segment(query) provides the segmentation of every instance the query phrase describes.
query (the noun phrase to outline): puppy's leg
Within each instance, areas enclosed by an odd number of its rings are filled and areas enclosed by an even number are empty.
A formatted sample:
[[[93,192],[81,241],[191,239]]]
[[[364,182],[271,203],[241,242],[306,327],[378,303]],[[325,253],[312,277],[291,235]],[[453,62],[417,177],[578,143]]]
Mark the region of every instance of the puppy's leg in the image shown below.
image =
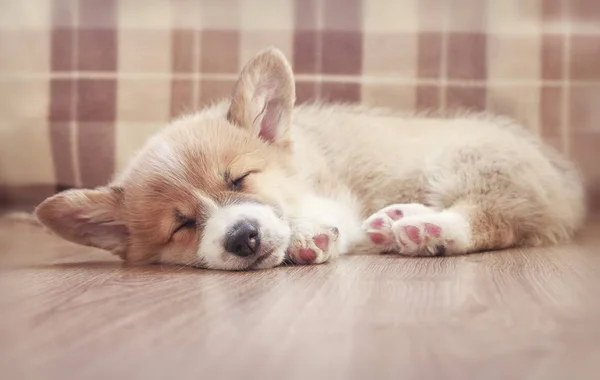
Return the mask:
[[[374,249],[383,252],[392,252],[398,250],[397,243],[392,232],[392,226],[398,219],[422,215],[430,215],[436,213],[436,211],[424,205],[415,203],[409,204],[397,204],[391,205],[380,210],[369,217],[363,224],[363,229],[368,233],[368,240],[362,244],[369,246],[375,244]],[[367,247],[366,251],[374,250]]]
[[[392,251],[407,255],[424,255],[459,254],[521,246],[536,246],[568,241],[580,224],[583,216],[583,197],[577,174],[570,169],[567,164],[555,163],[551,166],[544,157],[530,150],[527,157],[519,159],[521,152],[507,145],[500,149],[493,144],[486,147],[467,147],[457,150],[449,149],[442,156],[432,159],[433,164],[426,170],[428,201],[435,209],[427,211],[424,206],[420,208],[421,212],[409,212],[407,205],[396,205],[400,213],[379,212],[368,218],[363,226],[369,242],[379,247],[379,251]]]
[[[374,214],[366,220],[363,227],[366,231],[372,244],[379,247],[381,252],[397,252],[404,255],[415,256],[430,256],[463,254],[488,249],[506,248],[514,245],[517,241],[515,233],[510,220],[510,214],[496,213],[486,208],[484,204],[477,205],[473,203],[461,202],[446,210],[438,212],[423,205],[392,205]]]
[[[319,264],[346,253],[355,240],[362,238],[361,219],[357,204],[349,192],[343,192],[334,198],[327,198],[310,195],[305,196],[295,214],[290,219],[290,224],[292,231],[292,239],[287,254],[288,259],[297,264]]]

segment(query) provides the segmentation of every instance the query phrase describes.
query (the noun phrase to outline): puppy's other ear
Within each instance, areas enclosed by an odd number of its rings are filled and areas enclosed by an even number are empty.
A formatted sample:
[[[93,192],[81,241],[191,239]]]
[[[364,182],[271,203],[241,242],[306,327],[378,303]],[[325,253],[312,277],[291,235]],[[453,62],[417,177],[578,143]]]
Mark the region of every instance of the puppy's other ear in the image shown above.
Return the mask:
[[[295,101],[295,89],[293,73],[290,66],[285,57],[279,50],[272,48],[259,53],[243,69],[235,86],[232,102],[228,114],[228,119],[232,123],[249,130],[264,140],[271,143],[280,143],[288,140],[292,109]]]
[[[35,214],[40,222],[55,234],[69,241],[83,245],[92,246],[111,251],[123,257],[125,251],[127,247],[129,235],[127,227],[121,217],[121,208],[124,196],[122,188],[102,187],[94,190],[73,190],[65,191],[47,199],[36,208]]]

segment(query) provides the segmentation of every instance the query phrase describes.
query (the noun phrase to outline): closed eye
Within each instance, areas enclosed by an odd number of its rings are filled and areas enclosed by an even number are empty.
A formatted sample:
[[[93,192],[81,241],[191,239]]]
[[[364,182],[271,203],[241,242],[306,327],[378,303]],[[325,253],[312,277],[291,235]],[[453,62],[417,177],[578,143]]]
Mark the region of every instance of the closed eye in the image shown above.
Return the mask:
[[[229,182],[229,188],[233,191],[239,191],[243,190],[244,182],[246,178],[252,174],[256,173],[258,171],[250,171],[234,179]]]
[[[189,229],[196,228],[197,224],[195,219],[190,218],[177,211],[175,217],[178,224],[177,226],[172,233],[172,236],[176,234],[176,233],[180,231]]]
[[[188,229],[197,227],[196,226],[196,221],[194,220],[187,220],[181,224],[175,229],[173,233],[175,233],[183,229]]]

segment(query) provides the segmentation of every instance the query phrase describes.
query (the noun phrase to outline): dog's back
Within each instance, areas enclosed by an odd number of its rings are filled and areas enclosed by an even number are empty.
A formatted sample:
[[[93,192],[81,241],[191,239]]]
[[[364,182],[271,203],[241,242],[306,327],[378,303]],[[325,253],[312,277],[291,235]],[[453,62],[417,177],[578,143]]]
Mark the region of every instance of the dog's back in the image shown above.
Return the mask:
[[[534,245],[552,243],[568,240],[584,220],[584,190],[578,173],[571,163],[512,120],[483,114],[464,114],[446,118],[403,115],[386,110],[336,105],[314,105],[296,108],[295,116],[298,165],[304,171],[320,177],[314,184],[317,192],[329,195],[344,184],[355,196],[364,218],[390,205],[415,203],[424,204],[435,210],[461,209],[477,215],[483,230],[476,249],[501,248],[516,245]]]

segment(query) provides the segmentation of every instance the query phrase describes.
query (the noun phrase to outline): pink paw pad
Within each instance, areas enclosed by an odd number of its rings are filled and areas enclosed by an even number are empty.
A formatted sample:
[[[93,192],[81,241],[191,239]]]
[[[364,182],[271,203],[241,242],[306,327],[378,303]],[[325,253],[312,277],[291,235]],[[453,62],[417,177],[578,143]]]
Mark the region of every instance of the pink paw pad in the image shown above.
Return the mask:
[[[424,226],[426,233],[435,238],[439,238],[441,235],[441,229],[439,226],[429,223],[425,223]]]
[[[321,250],[325,252],[328,248],[329,244],[329,238],[326,234],[322,234],[314,237],[313,240],[316,246]]]
[[[382,244],[387,243],[388,239],[387,237],[379,233],[369,233],[369,236],[371,240],[374,244]]]
[[[397,209],[393,210],[389,210],[385,213],[394,221],[395,221],[403,217],[403,213],[401,210]]]
[[[422,240],[420,233],[419,228],[409,225],[404,227],[405,232],[407,236],[410,240],[416,244],[421,244]]]
[[[301,261],[302,261],[301,264],[310,264],[314,262],[317,258],[317,253],[315,252],[311,249],[301,249],[298,253],[298,255]]]
[[[376,230],[380,230],[383,226],[384,224],[384,220],[381,218],[379,218],[374,220],[370,223],[370,227]]]

